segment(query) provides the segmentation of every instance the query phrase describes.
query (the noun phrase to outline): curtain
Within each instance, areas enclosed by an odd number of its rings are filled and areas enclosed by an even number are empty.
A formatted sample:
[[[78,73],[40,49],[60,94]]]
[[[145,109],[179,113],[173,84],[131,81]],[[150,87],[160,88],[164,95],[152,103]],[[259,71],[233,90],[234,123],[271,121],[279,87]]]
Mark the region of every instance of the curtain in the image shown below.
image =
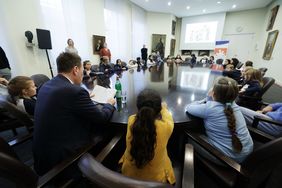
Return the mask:
[[[73,39],[74,43],[79,55],[81,56],[82,60],[88,57],[90,53],[87,48],[88,45],[87,40],[86,29],[84,8],[84,4],[83,0],[75,0],[77,1],[69,0],[40,0],[40,5],[44,23],[45,27],[44,29],[50,30],[51,34],[52,46],[52,50],[48,50],[53,63],[52,68],[56,74],[56,68],[55,61],[58,55],[65,50],[65,48],[67,45],[67,39],[69,38]]]

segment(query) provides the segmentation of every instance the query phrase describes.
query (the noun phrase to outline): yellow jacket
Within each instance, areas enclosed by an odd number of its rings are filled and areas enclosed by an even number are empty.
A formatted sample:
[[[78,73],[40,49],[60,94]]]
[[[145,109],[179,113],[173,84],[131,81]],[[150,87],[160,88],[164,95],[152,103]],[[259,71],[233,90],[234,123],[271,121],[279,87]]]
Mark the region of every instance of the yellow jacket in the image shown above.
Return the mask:
[[[171,162],[168,156],[167,151],[167,144],[170,137],[173,131],[174,125],[172,116],[167,109],[163,107],[161,111],[161,119],[155,119],[156,133],[156,144],[155,148],[154,157],[150,162],[141,169],[138,169],[135,165],[135,163],[130,154],[131,145],[130,143],[132,139],[131,128],[135,121],[136,115],[129,116],[128,123],[126,139],[126,148],[125,152],[123,156],[120,160],[120,163],[122,163],[122,174],[130,177],[139,179],[144,180],[158,181],[160,182],[174,184],[176,180],[175,179],[174,173]]]

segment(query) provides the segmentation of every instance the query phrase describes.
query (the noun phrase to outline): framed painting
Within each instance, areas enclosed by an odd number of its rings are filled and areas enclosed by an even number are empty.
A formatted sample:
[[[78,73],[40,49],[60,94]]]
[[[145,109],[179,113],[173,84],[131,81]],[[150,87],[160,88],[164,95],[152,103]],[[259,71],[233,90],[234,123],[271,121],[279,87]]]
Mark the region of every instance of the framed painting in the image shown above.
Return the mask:
[[[181,50],[181,54],[184,55],[191,55],[192,54],[192,50]]]
[[[175,39],[171,39],[170,44],[170,55],[173,56],[174,56],[175,49],[175,45],[176,41]]]
[[[162,59],[164,58],[165,52],[166,36],[167,35],[159,34],[152,34],[152,52],[156,52],[155,53],[159,52]]]
[[[278,38],[279,31],[277,30],[274,31],[270,32],[269,31],[268,35],[264,51],[263,55],[263,59],[266,60],[270,60],[272,55],[273,50],[276,42],[277,36]]]
[[[174,35],[175,35],[176,23],[177,22],[173,20],[172,23],[172,30],[171,34]]]
[[[279,9],[279,5],[275,6],[275,7],[271,9],[271,11],[267,27],[266,31],[268,31],[272,29],[277,15]]]
[[[93,35],[93,40],[92,38],[93,42],[92,41],[93,45],[93,54],[99,54],[100,49],[102,48],[105,41],[105,36],[103,36]]]
[[[198,52],[198,56],[209,56],[210,52],[209,50],[199,50]]]

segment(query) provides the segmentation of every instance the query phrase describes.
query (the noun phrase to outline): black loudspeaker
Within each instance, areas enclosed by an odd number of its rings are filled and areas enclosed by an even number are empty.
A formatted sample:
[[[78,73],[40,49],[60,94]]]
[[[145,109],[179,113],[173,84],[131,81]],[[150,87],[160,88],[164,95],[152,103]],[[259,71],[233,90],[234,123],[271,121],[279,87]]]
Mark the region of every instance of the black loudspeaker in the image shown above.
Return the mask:
[[[49,30],[37,29],[36,28],[38,43],[38,45],[40,49],[52,49],[51,38],[50,32]]]

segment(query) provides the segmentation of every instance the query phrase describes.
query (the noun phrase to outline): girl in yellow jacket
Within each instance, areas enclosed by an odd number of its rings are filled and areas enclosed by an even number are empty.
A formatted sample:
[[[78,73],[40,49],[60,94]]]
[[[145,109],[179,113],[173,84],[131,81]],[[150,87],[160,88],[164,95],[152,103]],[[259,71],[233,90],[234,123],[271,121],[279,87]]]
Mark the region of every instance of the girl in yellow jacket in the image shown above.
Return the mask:
[[[171,162],[167,153],[167,143],[173,131],[174,125],[172,116],[167,109],[166,104],[162,104],[160,95],[154,90],[145,89],[137,96],[137,103],[138,113],[129,117],[126,139],[126,150],[120,162],[122,165],[122,174],[134,178],[142,180],[158,181],[160,182],[174,184],[175,182],[175,178]]]

